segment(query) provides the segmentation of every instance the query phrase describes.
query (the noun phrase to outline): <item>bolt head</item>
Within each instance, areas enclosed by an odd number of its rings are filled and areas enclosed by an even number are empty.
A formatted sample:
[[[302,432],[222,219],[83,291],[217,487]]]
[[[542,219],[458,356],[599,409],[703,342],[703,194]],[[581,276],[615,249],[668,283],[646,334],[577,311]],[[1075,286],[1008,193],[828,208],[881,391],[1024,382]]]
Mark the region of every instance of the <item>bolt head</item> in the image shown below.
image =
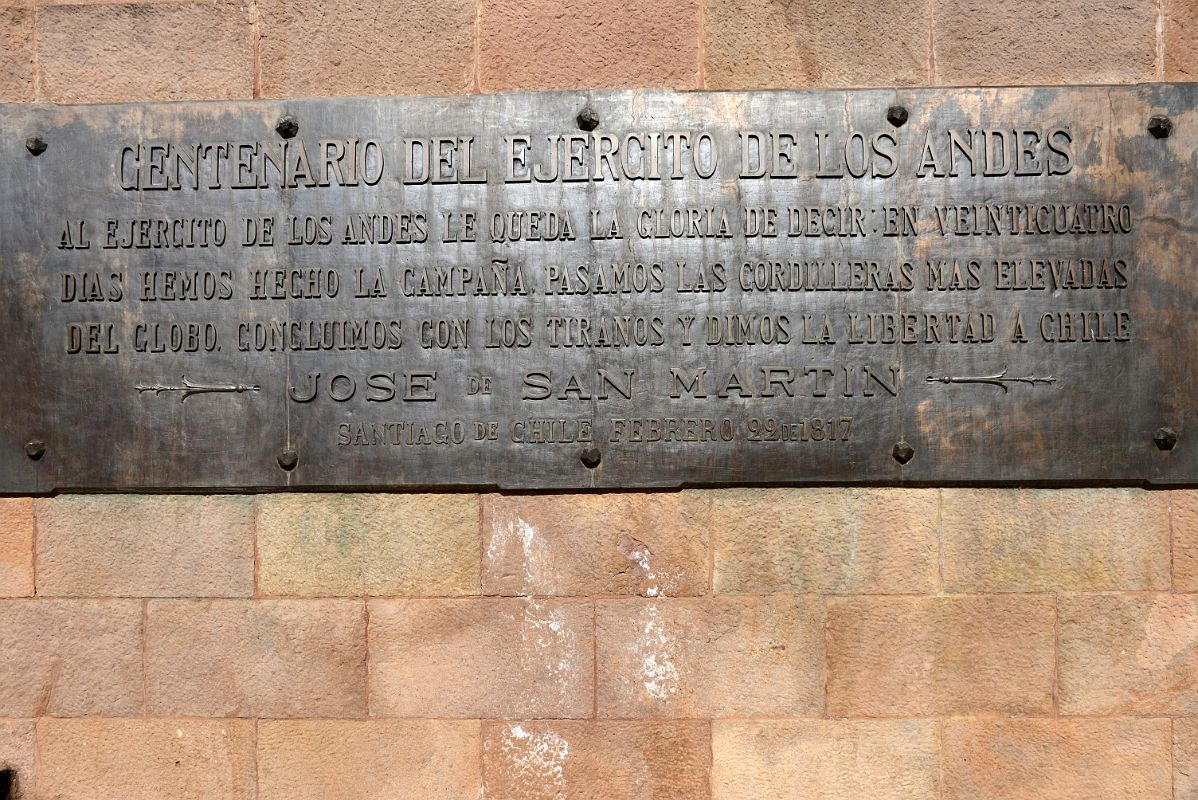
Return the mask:
[[[577,116],[577,123],[579,128],[584,131],[593,131],[599,126],[599,117],[595,109],[588,104]]]
[[[1156,139],[1163,139],[1169,137],[1172,131],[1173,125],[1172,121],[1169,117],[1161,115],[1155,115],[1150,118],[1148,126],[1148,130]]]
[[[912,446],[904,440],[901,440],[894,446],[892,454],[894,459],[901,465],[905,465],[913,459],[915,452]]]
[[[28,458],[35,461],[40,460],[45,454],[46,450],[46,446],[44,442],[40,440],[30,440],[25,444],[24,449]]]
[[[1153,436],[1153,440],[1157,447],[1162,451],[1170,451],[1174,449],[1178,441],[1178,435],[1176,431],[1171,428],[1166,426],[1158,429]]]
[[[297,135],[299,128],[298,122],[295,117],[289,114],[284,114],[278,120],[275,127],[276,132],[284,139],[291,139]]]
[[[591,447],[583,449],[579,457],[582,464],[589,469],[594,469],[598,467],[601,461],[601,451],[597,448]]]
[[[298,454],[296,450],[288,448],[282,451],[277,458],[278,465],[285,471],[291,471],[295,469],[298,464]]]
[[[891,105],[887,111],[887,120],[895,127],[901,127],[909,120],[909,112],[904,106],[898,105]]]
[[[34,156],[38,156],[45,152],[48,146],[45,140],[39,135],[35,135],[27,138],[25,145],[29,153]]]

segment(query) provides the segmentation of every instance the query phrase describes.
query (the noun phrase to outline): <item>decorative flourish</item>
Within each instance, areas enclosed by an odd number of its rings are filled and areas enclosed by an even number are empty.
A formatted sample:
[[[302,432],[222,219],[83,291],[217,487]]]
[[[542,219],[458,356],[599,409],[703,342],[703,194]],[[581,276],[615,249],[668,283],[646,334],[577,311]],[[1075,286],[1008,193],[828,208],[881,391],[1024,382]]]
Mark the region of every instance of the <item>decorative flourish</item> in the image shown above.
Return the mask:
[[[219,393],[235,393],[256,392],[260,391],[260,386],[256,385],[236,384],[205,384],[195,383],[183,376],[181,385],[154,384],[150,385],[139,385],[135,387],[138,393],[153,392],[157,395],[172,392],[181,392],[181,402],[196,394]]]
[[[1022,377],[1007,377],[1007,370],[1005,366],[1000,374],[989,376],[937,376],[929,375],[926,379],[926,383],[959,384],[987,384],[1000,387],[1005,393],[1009,391],[1009,383],[1023,383],[1033,386],[1053,383],[1057,380],[1053,376],[1039,377],[1033,375]]]

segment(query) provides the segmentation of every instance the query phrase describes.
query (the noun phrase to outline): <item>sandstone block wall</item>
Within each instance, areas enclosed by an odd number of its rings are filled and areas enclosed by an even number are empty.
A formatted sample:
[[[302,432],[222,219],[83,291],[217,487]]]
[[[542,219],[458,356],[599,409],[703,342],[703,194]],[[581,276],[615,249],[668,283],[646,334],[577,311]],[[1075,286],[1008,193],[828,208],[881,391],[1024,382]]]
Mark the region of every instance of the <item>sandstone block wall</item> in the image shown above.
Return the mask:
[[[290,494],[255,496],[72,496],[0,499],[0,756],[24,800],[488,798],[648,798],[732,800],[1195,800],[1198,796],[1198,491],[837,488],[598,494]],[[1198,9],[1191,0],[911,0],[738,0],[402,0],[167,0],[131,3],[0,1],[0,101],[93,102],[651,86],[723,88],[1198,80]]]
[[[61,800],[192,798],[806,798],[1191,800],[1198,796],[1198,492],[1127,489],[746,489],[577,495],[299,494],[252,496],[65,496],[0,502],[0,763],[15,771],[22,797]]]

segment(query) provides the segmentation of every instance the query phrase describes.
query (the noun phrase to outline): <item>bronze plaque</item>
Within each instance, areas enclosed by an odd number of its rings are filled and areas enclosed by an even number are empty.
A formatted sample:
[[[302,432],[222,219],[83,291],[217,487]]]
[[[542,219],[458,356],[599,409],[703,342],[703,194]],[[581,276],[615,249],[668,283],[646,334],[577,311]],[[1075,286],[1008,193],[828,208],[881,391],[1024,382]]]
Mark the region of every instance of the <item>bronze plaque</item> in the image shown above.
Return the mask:
[[[0,491],[484,486],[517,489],[745,484],[1184,484],[1198,482],[1196,266],[1198,255],[1198,85],[713,93],[646,91],[66,107],[10,105],[0,110],[0,365]]]

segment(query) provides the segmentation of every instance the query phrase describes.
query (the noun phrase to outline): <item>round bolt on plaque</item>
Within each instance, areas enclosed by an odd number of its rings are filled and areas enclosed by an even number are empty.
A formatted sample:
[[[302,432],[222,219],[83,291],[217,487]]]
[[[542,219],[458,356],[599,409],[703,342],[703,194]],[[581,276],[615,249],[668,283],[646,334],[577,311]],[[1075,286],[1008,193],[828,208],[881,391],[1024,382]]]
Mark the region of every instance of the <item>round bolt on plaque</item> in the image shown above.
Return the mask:
[[[291,471],[295,469],[298,464],[298,453],[293,449],[288,448],[280,453],[277,460],[280,468],[286,471]]]
[[[1168,138],[1172,131],[1173,125],[1172,121],[1169,117],[1161,115],[1155,115],[1150,118],[1148,126],[1148,130],[1155,138],[1160,139]]]
[[[1159,450],[1166,451],[1170,451],[1174,449],[1178,441],[1178,435],[1175,430],[1166,426],[1158,429],[1152,438]]]
[[[593,131],[598,127],[600,119],[597,113],[593,107],[588,105],[577,115],[577,124],[580,129],[586,131]]]
[[[284,139],[290,139],[296,136],[299,129],[298,122],[295,117],[289,114],[285,114],[279,118],[275,128],[276,132]]]
[[[584,449],[580,455],[580,461],[587,469],[594,469],[598,467],[601,461],[601,453],[599,449],[593,447]]]

